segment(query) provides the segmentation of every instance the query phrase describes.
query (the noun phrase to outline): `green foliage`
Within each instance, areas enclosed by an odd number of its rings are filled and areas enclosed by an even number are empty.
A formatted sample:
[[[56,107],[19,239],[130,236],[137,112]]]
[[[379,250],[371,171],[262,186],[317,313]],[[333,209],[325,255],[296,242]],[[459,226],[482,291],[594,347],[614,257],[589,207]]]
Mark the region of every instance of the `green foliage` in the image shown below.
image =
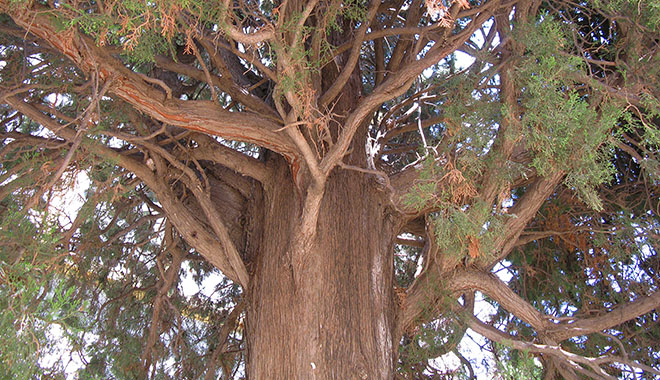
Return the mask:
[[[469,254],[473,258],[479,256],[491,254],[494,241],[502,232],[506,218],[513,217],[494,213],[491,206],[478,200],[470,199],[475,193],[473,185],[456,169],[451,169],[451,165],[439,166],[436,161],[430,155],[424,162],[419,178],[413,186],[406,194],[405,201],[408,206],[418,209],[430,208],[437,209],[434,213],[430,214],[437,246],[443,255],[449,255],[461,258]]]
[[[75,287],[66,282],[65,269],[62,253],[57,247],[57,235],[53,223],[39,223],[36,216],[30,216],[12,210],[4,212],[0,233],[2,243],[0,253],[0,344],[3,348],[0,352],[0,379],[32,379],[39,375],[49,375],[56,379],[61,375],[63,368],[62,363],[58,361],[52,363],[53,356],[58,354],[60,340],[52,327],[57,325],[62,334],[77,333],[80,327],[76,321],[86,307],[86,303],[74,297]],[[44,367],[43,362],[51,362]]]
[[[638,23],[651,30],[656,31],[660,30],[660,3],[654,0],[593,0],[594,7],[603,9],[612,14],[623,14],[627,15],[633,19]]]
[[[575,189],[579,197],[596,210],[602,207],[594,188],[612,177],[613,169],[608,162],[613,150],[608,145],[611,133],[622,114],[621,104],[608,99],[605,94],[589,93],[576,86],[575,78],[585,74],[584,62],[578,57],[567,54],[568,41],[559,23],[546,17],[535,24],[526,24],[519,26],[515,39],[526,47],[526,54],[518,66],[517,77],[523,90],[523,97],[521,103],[525,110],[521,121],[526,145],[534,154],[532,165],[540,175],[548,175],[551,171],[562,170],[567,173],[566,184]]]
[[[350,0],[337,3],[337,7],[333,4],[329,7],[327,15],[327,25],[326,33],[330,33],[331,30],[340,32],[344,29],[340,23],[342,17],[348,20],[358,22],[363,21],[366,19],[368,8],[368,2],[363,0]]]
[[[79,28],[87,34],[93,36],[99,45],[118,45],[123,47],[125,58],[130,62],[136,64],[152,62],[156,55],[174,51],[173,45],[176,38],[187,31],[179,29],[181,12],[186,12],[196,17],[195,21],[199,26],[216,24],[222,26],[226,10],[221,2],[211,2],[187,0],[177,0],[146,2],[139,0],[129,0],[107,3],[108,8],[101,13],[95,13],[82,10],[68,4],[63,4],[63,12],[59,12],[55,15],[60,18],[60,23],[67,28]],[[186,34],[186,44],[191,43],[187,38],[190,34]]]
[[[465,209],[451,208],[438,214],[434,221],[436,243],[442,254],[456,256],[460,258],[470,255],[473,259],[479,256],[486,256],[493,253],[492,248],[496,238],[502,234],[505,220],[508,216],[491,215],[491,209],[482,202],[478,202]]]
[[[419,174],[419,180],[414,183],[410,190],[406,192],[404,202],[406,206],[421,210],[425,208],[429,202],[432,202],[436,197],[438,189],[437,174],[436,175],[437,166],[431,156],[428,156],[424,162]]]
[[[652,125],[652,121],[660,116],[660,100],[647,93],[643,98],[644,112],[634,107],[630,107],[628,111],[623,114],[622,121],[624,128],[616,133],[615,137],[625,144],[629,144],[629,140],[630,136],[635,136],[639,138],[640,142],[639,146],[640,154],[635,158],[651,182],[657,183],[660,179],[660,161],[655,153],[660,149],[660,131]]]
[[[381,143],[383,154],[374,166],[390,175],[421,162],[420,176],[406,195],[406,203],[430,229],[408,237],[433,249],[396,245],[394,263],[396,290],[403,293],[416,282],[417,269],[440,257],[470,267],[478,257],[489,259],[511,216],[502,211],[503,204],[517,204],[530,188],[529,180],[561,170],[567,175],[523,232],[521,244],[500,265],[509,265],[510,287],[540,311],[556,317],[582,317],[609,310],[615,304],[657,290],[658,266],[659,118],[660,60],[657,47],[660,7],[651,0],[595,0],[591,2],[542,2],[535,20],[502,25],[484,27],[482,41],[511,26],[515,33],[480,51],[479,31],[462,47],[478,61],[459,73],[460,55],[454,52],[426,70],[403,95],[382,104],[367,128],[355,134]],[[0,378],[62,377],[64,357],[52,365],[45,363],[55,339],[54,329],[66,352],[78,352],[86,364],[72,375],[82,379],[144,378],[145,341],[156,325],[150,372],[152,379],[201,378],[227,314],[242,292],[177,235],[168,241],[170,227],[158,199],[135,175],[94,153],[101,146],[140,164],[159,151],[171,161],[230,187],[241,179],[225,180],[221,165],[192,161],[190,152],[199,142],[195,132],[172,137],[171,128],[121,102],[110,92],[100,100],[100,122],[89,130],[65,177],[54,188],[63,188],[76,173],[86,173],[90,188],[79,190],[86,203],[67,220],[49,207],[54,196],[47,192],[31,211],[19,211],[45,185],[70,145],[6,106],[1,106],[0,234]],[[287,113],[291,107],[281,93],[299,96],[304,114],[314,108],[320,76],[343,67],[331,52],[365,21],[368,1],[322,2],[302,26],[300,12],[285,11],[276,1],[234,2],[229,10],[222,3],[197,0],[130,1],[39,2],[64,29],[79,29],[116,54],[121,46],[127,68],[179,90],[181,101],[211,98],[207,83],[154,64],[154,56],[169,53],[191,70],[204,71],[200,60],[185,61],[186,49],[197,48],[212,77],[221,70],[202,46],[192,44],[198,30],[226,47],[223,37],[229,26],[275,25],[275,41],[251,47],[234,45],[256,60],[235,57],[252,87],[247,91],[267,104],[280,99]],[[42,48],[2,14],[3,33],[0,37],[0,81],[3,93],[30,86],[16,96],[74,131],[78,116],[91,105],[88,77],[50,47]],[[430,360],[454,349],[466,331],[454,309],[457,295],[446,293],[444,279],[429,270],[431,298],[424,300],[418,329],[404,333],[398,372],[409,378],[462,376],[436,372]],[[360,51],[361,94],[364,100],[378,85],[376,78],[389,80],[393,52],[418,37],[420,52],[404,57],[404,65],[443,44],[423,46],[426,40],[444,34],[449,41],[469,25],[467,16],[449,34],[422,15],[418,20],[406,19],[416,11],[406,4],[399,10],[381,9]],[[651,363],[660,350],[655,311],[609,330],[633,360]],[[540,378],[540,369],[530,356],[502,346],[496,346],[500,378]],[[314,129],[299,129],[321,159],[340,133],[345,115],[368,102],[346,107],[339,100],[325,115],[336,122],[322,139]],[[609,336],[595,335],[561,342],[565,349],[591,355],[622,354]],[[531,327],[489,299],[497,309],[492,325],[531,342],[538,336]],[[227,369],[240,373],[245,368],[243,331],[241,326],[228,338]],[[167,184],[186,207],[198,207],[173,168]],[[216,87],[222,106],[233,112],[250,111],[222,85]],[[163,271],[175,263],[174,250],[186,255],[176,282],[164,289]],[[234,140],[222,143],[253,158],[279,154]],[[502,70],[510,70],[514,101],[502,106]],[[418,27],[422,34],[391,35],[371,40],[375,32]],[[522,150],[521,157],[499,155],[502,141]],[[503,192],[485,202],[478,193],[491,185]],[[268,66],[278,77],[274,81],[256,68],[256,62]],[[11,5],[24,7],[31,2],[11,0]],[[412,128],[433,118],[435,124]],[[164,305],[156,319],[156,303]]]
[[[510,349],[504,345],[496,344],[496,351],[498,356],[504,356],[505,360],[496,360],[497,376],[497,380],[515,380],[520,379],[539,380],[543,378],[543,371],[541,366],[536,363],[533,356],[528,353]]]
[[[415,247],[411,247],[396,245],[395,248],[394,262],[395,284],[401,288],[405,288],[409,286],[413,283],[417,269],[417,265],[421,253],[421,249]]]

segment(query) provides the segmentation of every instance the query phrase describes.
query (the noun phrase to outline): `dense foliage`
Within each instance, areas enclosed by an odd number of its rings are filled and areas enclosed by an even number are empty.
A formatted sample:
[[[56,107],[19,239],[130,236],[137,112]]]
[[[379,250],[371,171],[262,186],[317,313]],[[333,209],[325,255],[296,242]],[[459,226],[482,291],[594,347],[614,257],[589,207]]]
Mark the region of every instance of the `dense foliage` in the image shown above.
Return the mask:
[[[302,194],[313,194],[313,182],[332,170],[351,170],[376,177],[384,189],[392,191],[392,214],[404,221],[393,246],[394,286],[400,342],[396,357],[396,375],[405,378],[474,378],[475,372],[501,378],[595,378],[650,379],[660,375],[660,255],[660,7],[655,0],[312,1],[308,2],[167,0],[149,1],[0,1],[0,378],[159,379],[240,379],[246,374],[245,275],[252,274],[251,213],[231,202],[251,196],[242,188],[251,188],[273,156],[284,157]],[[228,259],[211,260],[202,236],[202,229],[224,247],[230,237],[245,268]],[[453,289],[445,281],[460,281],[462,271],[487,275]],[[187,209],[200,227],[190,233],[178,217]],[[259,115],[264,130],[248,128],[251,119],[231,119],[235,115]],[[363,161],[342,162],[356,148]],[[352,90],[358,103],[342,104]],[[226,229],[214,222],[214,214],[226,224]],[[357,74],[359,89],[349,87]]]

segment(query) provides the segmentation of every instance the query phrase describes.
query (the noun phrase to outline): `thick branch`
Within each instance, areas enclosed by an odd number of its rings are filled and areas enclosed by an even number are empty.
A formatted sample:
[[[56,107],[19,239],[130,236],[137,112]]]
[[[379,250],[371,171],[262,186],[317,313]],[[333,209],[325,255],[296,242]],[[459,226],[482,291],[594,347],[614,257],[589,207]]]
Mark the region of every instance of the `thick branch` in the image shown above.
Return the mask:
[[[486,255],[481,258],[480,266],[484,268],[489,268],[497,262],[508,255],[517,244],[519,237],[527,225],[533,218],[539,209],[551,194],[564,176],[563,171],[556,171],[545,177],[541,177],[531,184],[521,199],[514,205],[510,211],[513,217],[509,219],[504,228],[504,233],[497,239],[493,245],[493,250],[494,256]]]
[[[198,160],[206,160],[214,162],[236,171],[236,172],[253,178],[262,183],[266,182],[270,176],[266,165],[262,162],[223,145],[211,138],[205,135],[201,135],[194,137],[200,146],[191,151],[192,156]]]
[[[539,353],[553,356],[569,364],[571,368],[588,376],[595,379],[614,379],[616,378],[606,373],[603,369],[599,367],[599,364],[609,362],[619,362],[623,361],[612,357],[607,357],[593,358],[577,355],[564,350],[560,347],[551,345],[530,343],[515,339],[509,335],[491,326],[485,324],[473,316],[469,318],[469,327],[478,333],[491,340],[520,351],[526,352]],[[593,372],[585,372],[579,364],[585,365],[591,368]]]
[[[618,306],[612,310],[596,317],[586,319],[582,319],[566,325],[557,325],[557,327],[548,331],[557,341],[562,341],[577,336],[590,334],[609,329],[652,311],[653,310],[660,308],[660,291],[658,291],[648,296],[640,296],[634,301],[623,304]]]
[[[470,38],[476,28],[491,17],[490,11],[498,5],[500,1],[494,0],[487,3],[483,8],[483,12],[473,19],[466,28],[443,43],[438,43],[429,51],[425,57],[405,66],[398,71],[392,74],[368,96],[363,99],[358,106],[347,118],[340,136],[335,144],[324,158],[320,166],[323,172],[328,173],[339,163],[348,149],[353,138],[359,127],[381,104],[405,93],[417,76],[427,68],[435,64],[441,59],[459,47]]]
[[[200,204],[205,215],[223,248],[233,272],[237,275],[240,284],[246,289],[249,281],[249,276],[246,268],[233,242],[225,225],[219,217],[216,209],[208,194],[203,189],[199,182],[192,186],[188,186],[191,190]]]
[[[463,271],[458,273],[451,278],[450,285],[453,291],[459,292],[463,292],[471,290],[478,290],[486,294],[501,305],[504,308],[526,323],[530,325],[540,333],[544,333],[550,325],[548,318],[517,294],[505,283],[492,274],[479,271]]]
[[[187,242],[197,250],[213,265],[219,269],[229,278],[242,285],[247,277],[245,267],[239,265],[237,269],[245,272],[241,276],[235,269],[236,265],[230,263],[228,256],[232,253],[226,251],[227,248],[231,249],[233,245],[225,245],[209,232],[205,226],[199,222],[186,206],[176,198],[175,194],[153,174],[144,170],[138,170],[136,162],[126,157],[122,156],[118,164],[137,174],[155,194],[166,212],[168,218]],[[225,250],[219,249],[220,245]]]
[[[120,154],[109,148],[101,146],[95,146],[95,153],[119,164],[122,167],[138,176],[156,195],[171,222],[188,243],[196,249],[213,265],[219,269],[229,278],[242,285],[247,284],[247,272],[244,265],[236,262],[237,252],[231,265],[229,258],[233,252],[218,249],[219,245],[226,249],[234,246],[224,245],[200,223],[190,211],[176,196],[171,188],[163,182],[162,178],[157,177],[146,165],[132,158]],[[14,97],[10,97],[5,100],[15,109],[59,136],[66,139],[74,139],[76,133],[72,128],[63,126],[41,112],[37,108]]]
[[[149,143],[148,147],[156,160],[155,164],[156,170],[156,174],[161,174],[158,178],[159,183],[155,184],[157,187],[168,190],[170,194],[166,194],[166,192],[161,190],[161,194],[165,197],[172,197],[172,192],[168,182],[164,178],[171,174],[172,168],[178,169],[183,176],[187,177],[185,181],[185,185],[195,196],[207,221],[220,243],[229,262],[232,272],[236,273],[240,284],[247,287],[249,277],[244,264],[230,236],[227,228],[219,216],[214,204],[208,191],[208,181],[204,186],[195,173],[164,149]],[[166,167],[164,161],[160,158],[164,158],[170,163],[171,167]],[[189,210],[186,212],[191,215],[194,213]],[[180,202],[176,197],[176,202]],[[157,194],[157,190],[153,189]]]
[[[176,99],[166,100],[161,92],[145,82],[140,76],[124,67],[120,62],[101,48],[95,46],[92,42],[71,29],[59,33],[46,14],[28,10],[21,7],[9,8],[4,10],[21,26],[31,33],[46,41],[73,61],[79,68],[88,73],[97,72],[102,80],[113,79],[113,86],[110,91],[139,110],[165,123],[229,139],[248,142],[268,148],[285,156],[291,161],[298,161],[298,152],[295,146],[285,135],[275,132],[281,125],[254,114],[225,111],[212,101],[184,101]]]
[[[231,21],[228,16],[228,10],[232,8],[232,3],[228,0],[222,0],[225,7],[223,31],[227,36],[236,41],[246,45],[254,45],[259,44],[274,38],[274,30],[271,24],[267,24],[257,31],[252,33],[246,33],[238,27],[230,23]]]
[[[235,41],[239,42],[246,45],[256,45],[272,39],[274,38],[274,30],[271,26],[267,26],[263,29],[253,33],[245,33],[240,30],[236,27],[230,26],[225,31],[228,37]]]

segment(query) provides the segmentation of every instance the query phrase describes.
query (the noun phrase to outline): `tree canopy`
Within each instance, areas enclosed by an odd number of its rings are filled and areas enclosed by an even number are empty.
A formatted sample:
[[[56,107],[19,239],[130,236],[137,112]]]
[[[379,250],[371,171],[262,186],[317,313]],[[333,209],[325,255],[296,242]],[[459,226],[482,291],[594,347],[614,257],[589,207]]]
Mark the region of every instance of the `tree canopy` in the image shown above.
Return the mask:
[[[504,379],[650,379],[660,376],[660,256],[660,4],[655,0],[287,0],[281,1],[125,0],[0,0],[0,374],[0,378],[159,379],[256,379],[283,358],[292,360],[272,378],[353,378],[372,379],[475,378],[477,372]],[[451,352],[458,366],[441,366]],[[475,338],[482,347],[467,349],[468,338]]]

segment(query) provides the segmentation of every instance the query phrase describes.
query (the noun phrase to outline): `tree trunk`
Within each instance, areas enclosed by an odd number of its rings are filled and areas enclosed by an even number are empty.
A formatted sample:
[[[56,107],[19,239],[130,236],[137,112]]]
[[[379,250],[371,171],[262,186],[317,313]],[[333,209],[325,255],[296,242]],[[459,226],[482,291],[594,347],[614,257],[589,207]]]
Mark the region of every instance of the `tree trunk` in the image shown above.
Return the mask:
[[[287,168],[281,168],[276,185],[266,193],[265,226],[259,254],[255,264],[247,296],[249,304],[247,322],[248,355],[247,374],[249,379],[391,379],[393,375],[393,360],[397,343],[392,341],[394,319],[392,245],[396,229],[395,220],[389,217],[383,193],[374,179],[366,174],[337,169],[329,177],[319,216],[316,235],[310,252],[302,263],[293,263],[301,246],[294,237],[300,224],[301,201]]]

